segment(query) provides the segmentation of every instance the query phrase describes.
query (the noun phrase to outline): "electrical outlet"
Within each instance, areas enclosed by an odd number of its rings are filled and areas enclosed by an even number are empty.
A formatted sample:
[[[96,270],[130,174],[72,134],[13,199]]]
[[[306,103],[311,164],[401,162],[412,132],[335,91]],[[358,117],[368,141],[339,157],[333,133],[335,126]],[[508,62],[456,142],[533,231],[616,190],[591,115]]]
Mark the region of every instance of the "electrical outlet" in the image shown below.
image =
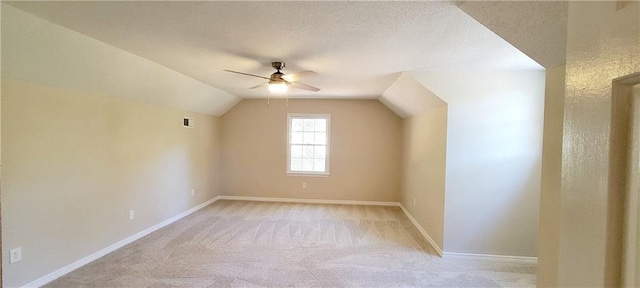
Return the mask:
[[[135,217],[135,212],[134,210],[130,210],[129,213],[129,220],[133,220]]]
[[[416,206],[416,200],[417,199],[413,198],[413,206]]]
[[[191,196],[194,196],[195,194],[195,189],[191,189]]]
[[[302,183],[302,188],[305,189],[307,188],[307,183],[305,182]]]
[[[14,263],[22,260],[22,252],[21,247],[16,247],[18,248],[12,249],[10,251],[10,264],[12,264]]]

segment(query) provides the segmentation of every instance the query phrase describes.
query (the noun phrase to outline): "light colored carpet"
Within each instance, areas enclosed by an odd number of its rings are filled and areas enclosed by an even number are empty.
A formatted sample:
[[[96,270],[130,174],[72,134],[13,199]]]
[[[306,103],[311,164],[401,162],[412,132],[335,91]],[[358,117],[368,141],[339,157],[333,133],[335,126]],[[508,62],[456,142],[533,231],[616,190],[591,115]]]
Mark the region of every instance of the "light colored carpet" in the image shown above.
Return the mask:
[[[535,264],[461,259],[440,259],[398,207],[310,204],[240,201],[217,201],[208,207],[99,259],[47,285],[51,287],[281,287],[289,286],[306,287],[407,287],[411,286],[432,287],[535,287]]]

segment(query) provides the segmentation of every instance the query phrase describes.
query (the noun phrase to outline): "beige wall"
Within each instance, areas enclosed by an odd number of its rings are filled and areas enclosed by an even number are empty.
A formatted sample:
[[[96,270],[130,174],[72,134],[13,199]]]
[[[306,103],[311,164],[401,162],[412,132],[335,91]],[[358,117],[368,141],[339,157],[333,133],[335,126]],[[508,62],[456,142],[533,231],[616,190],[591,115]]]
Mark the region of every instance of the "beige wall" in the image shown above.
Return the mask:
[[[157,64],[96,40],[30,15],[2,3],[2,114],[2,211],[3,285],[11,287],[28,283],[197,205],[219,194],[220,118],[184,111],[204,102],[207,108],[216,103],[225,106],[233,105],[235,99],[216,89]],[[9,265],[9,249],[23,247],[23,260]],[[196,118],[196,129],[182,128],[184,115]],[[179,99],[177,109],[140,103],[145,102],[168,106],[172,99]],[[136,217],[132,222],[128,220],[128,210],[135,210]],[[194,197],[189,196],[192,188],[197,189]],[[223,110],[205,110],[213,113]]]
[[[621,183],[611,182],[618,174],[610,169],[616,156],[611,154],[621,150],[611,150],[610,130],[612,126],[612,81],[616,78],[640,72],[640,2],[622,1],[603,2],[570,2],[568,22],[566,92],[564,110],[562,180],[559,237],[558,274],[557,286],[595,286],[618,287],[620,278],[620,257],[622,218]]]
[[[540,222],[538,240],[538,259],[537,284],[541,287],[551,287],[556,286],[558,258],[560,224],[561,184],[563,121],[565,86],[565,75],[566,69],[565,65],[547,69],[545,80],[545,102],[544,125],[540,206]]]
[[[2,279],[3,271],[3,264],[1,260],[3,258],[4,250],[2,244],[2,229],[3,231],[2,222],[2,207],[1,209],[2,203],[1,201],[2,197],[2,189],[1,180],[2,176],[1,169],[2,165],[1,160],[1,151],[2,153],[1,145],[2,141],[1,140],[1,119],[0,121],[0,287],[4,287]],[[2,13],[2,5],[0,5],[0,31],[2,31],[1,17]],[[1,118],[1,92],[2,88],[0,83],[0,120]],[[0,39],[0,55],[2,55],[1,48],[1,36]],[[2,61],[0,56],[0,70],[2,66]]]
[[[216,117],[85,93],[22,81],[3,79],[2,85],[3,193],[3,245],[6,250],[22,246],[24,260],[8,266],[8,257],[4,259],[5,285],[10,286],[22,285],[184,211],[219,194],[220,118]],[[183,116],[195,117],[196,128],[182,128]],[[128,210],[135,210],[135,220],[129,221]],[[192,188],[196,190],[195,196],[189,195]]]
[[[400,173],[402,153],[402,120],[377,100],[290,100],[288,110],[283,100],[272,100],[269,107],[265,99],[243,100],[223,116],[223,190],[224,195],[246,196],[306,198],[315,199],[386,201],[398,201],[400,190]],[[331,114],[330,177],[286,176],[287,113],[318,113]],[[302,188],[302,182],[307,182],[307,189]]]
[[[440,106],[432,108],[415,116],[403,119],[404,134],[403,167],[401,201],[403,205],[442,250],[444,238],[444,221],[446,154],[447,132],[447,106],[443,101]]]

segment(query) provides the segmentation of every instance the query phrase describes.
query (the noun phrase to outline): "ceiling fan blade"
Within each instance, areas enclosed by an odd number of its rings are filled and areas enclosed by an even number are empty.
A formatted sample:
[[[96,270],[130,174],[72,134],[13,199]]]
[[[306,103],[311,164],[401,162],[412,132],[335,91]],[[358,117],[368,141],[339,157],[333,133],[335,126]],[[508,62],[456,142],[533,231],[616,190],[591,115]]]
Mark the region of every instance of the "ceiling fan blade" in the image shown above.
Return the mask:
[[[315,92],[320,91],[320,89],[300,82],[290,82],[289,85],[291,87],[306,90]]]
[[[240,72],[229,70],[225,70],[227,69],[223,70],[224,71],[232,73],[244,75],[249,76],[256,77],[269,80],[270,78],[262,76],[246,73]]]
[[[287,74],[284,76],[282,78],[289,82],[294,82],[299,80],[305,77],[313,75],[317,75],[317,73],[313,71],[303,71],[299,72],[290,74]]]
[[[259,88],[264,86],[268,86],[269,82],[266,82],[261,84],[248,88],[250,89],[254,89]]]

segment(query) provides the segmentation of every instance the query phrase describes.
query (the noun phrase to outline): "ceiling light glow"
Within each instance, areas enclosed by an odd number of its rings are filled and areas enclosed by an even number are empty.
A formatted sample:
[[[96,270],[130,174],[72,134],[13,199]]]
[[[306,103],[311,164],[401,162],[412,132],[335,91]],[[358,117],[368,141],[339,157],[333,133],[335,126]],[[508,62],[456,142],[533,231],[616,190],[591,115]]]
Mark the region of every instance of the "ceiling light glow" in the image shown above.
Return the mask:
[[[271,81],[268,87],[270,92],[275,93],[281,94],[286,92],[288,89],[286,82],[282,81]]]

